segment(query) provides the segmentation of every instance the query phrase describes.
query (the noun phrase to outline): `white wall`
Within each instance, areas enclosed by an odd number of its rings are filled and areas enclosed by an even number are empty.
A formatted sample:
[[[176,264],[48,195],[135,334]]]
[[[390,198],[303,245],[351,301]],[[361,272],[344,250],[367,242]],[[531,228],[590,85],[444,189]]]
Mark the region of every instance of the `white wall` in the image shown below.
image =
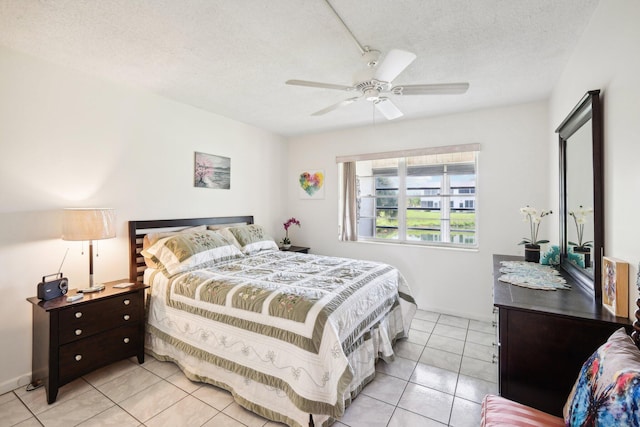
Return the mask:
[[[546,209],[549,169],[557,166],[548,164],[548,111],[546,102],[528,104],[429,119],[400,122],[292,138],[290,142],[288,184],[288,213],[302,221],[302,227],[289,234],[293,243],[309,246],[314,253],[360,258],[387,262],[399,268],[408,281],[419,306],[424,309],[483,319],[492,318],[492,254],[523,254],[523,247],[516,244],[529,232],[519,213],[519,207],[529,205]],[[338,241],[338,190],[336,156],[468,143],[480,143],[478,198],[479,250],[459,250],[401,245]],[[305,200],[297,198],[297,175],[308,169],[325,169],[326,191],[324,200]],[[558,223],[550,221],[542,225],[540,237],[544,237]]]
[[[633,0],[601,0],[588,27],[577,45],[567,66],[557,82],[550,101],[550,122],[557,126],[588,90],[600,89],[604,112],[605,226],[605,255],[619,258],[630,263],[629,284],[629,317],[634,319],[635,300],[638,296],[636,281],[640,256],[637,227],[640,209],[640,198],[637,193],[640,188],[639,164],[640,160],[640,86],[638,78],[640,74],[640,57],[637,53],[640,42],[640,2]],[[557,158],[557,138],[551,138],[550,157]],[[550,189],[550,201],[557,204],[558,189],[552,185]],[[554,174],[553,184],[557,178],[557,170]]]
[[[127,220],[252,214],[273,233],[278,232],[285,214],[283,189],[285,185],[286,140],[274,134],[141,91],[98,79],[35,59],[0,47],[0,226],[0,269],[2,273],[0,307],[0,394],[29,382],[31,369],[31,305],[24,299],[35,295],[37,284],[43,275],[56,272],[66,249],[70,248],[63,270],[72,287],[84,287],[88,279],[88,254],[81,255],[80,243],[61,241],[61,209],[65,207],[114,207],[117,213],[117,238],[99,242],[100,255],[94,263],[96,282],[128,277]],[[195,151],[231,157],[231,190],[202,189],[193,187],[193,159]]]

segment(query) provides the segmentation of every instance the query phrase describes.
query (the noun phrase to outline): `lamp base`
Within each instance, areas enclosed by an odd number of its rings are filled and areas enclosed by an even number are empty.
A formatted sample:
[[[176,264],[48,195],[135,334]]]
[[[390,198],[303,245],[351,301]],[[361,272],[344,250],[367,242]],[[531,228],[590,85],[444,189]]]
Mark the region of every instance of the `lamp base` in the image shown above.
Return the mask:
[[[97,292],[101,291],[105,289],[105,286],[101,284],[91,287],[82,289],[78,289],[77,292],[80,293],[90,293]]]

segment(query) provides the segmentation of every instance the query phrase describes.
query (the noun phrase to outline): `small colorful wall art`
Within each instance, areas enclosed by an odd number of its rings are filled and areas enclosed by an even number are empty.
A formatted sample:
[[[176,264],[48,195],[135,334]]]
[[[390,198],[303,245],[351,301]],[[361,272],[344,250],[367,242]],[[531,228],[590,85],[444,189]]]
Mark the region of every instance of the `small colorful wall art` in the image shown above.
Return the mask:
[[[615,258],[607,257],[603,257],[602,262],[602,298],[603,306],[609,310],[613,314],[617,316],[624,317],[628,317],[628,263]]]
[[[304,171],[299,174],[298,178],[300,189],[300,198],[305,199],[324,199],[324,184],[325,176],[323,170],[307,170],[309,171]]]
[[[194,173],[194,186],[197,187],[217,189],[230,189],[230,158],[197,152],[195,152]]]

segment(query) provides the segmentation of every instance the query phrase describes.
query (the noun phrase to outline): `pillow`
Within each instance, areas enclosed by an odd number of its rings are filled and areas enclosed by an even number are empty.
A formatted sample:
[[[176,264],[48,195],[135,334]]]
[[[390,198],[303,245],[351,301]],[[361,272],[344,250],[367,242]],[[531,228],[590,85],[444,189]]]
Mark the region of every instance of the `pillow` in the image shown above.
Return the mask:
[[[625,328],[620,328],[584,363],[577,380],[564,407],[563,414],[566,425],[599,425],[603,426],[624,425],[640,425],[640,407],[637,403],[640,398],[640,351],[626,333]]]
[[[264,230],[262,226],[253,224],[255,225],[247,225],[239,227],[230,227],[229,230],[235,237],[240,245],[242,252],[248,255],[267,250],[277,250],[279,249],[273,238],[268,235]]]
[[[224,227],[226,228],[221,228],[215,229],[215,233],[216,232],[220,234],[231,242],[241,251],[242,247],[234,235],[229,229],[229,227]]]
[[[205,230],[187,233],[181,233],[173,236],[162,238],[149,248],[141,252],[146,257],[154,258],[163,269],[170,275],[200,268],[208,267],[220,262],[238,258],[244,255],[227,239],[216,231]]]
[[[162,238],[173,236],[177,234],[193,232],[198,231],[202,231],[206,230],[205,224],[200,226],[190,227],[175,231],[165,232],[154,232],[146,234],[143,239],[143,245],[142,247],[143,251],[153,245]],[[147,267],[152,268],[163,268],[158,264],[157,260],[152,257],[148,257],[144,256],[144,260]]]

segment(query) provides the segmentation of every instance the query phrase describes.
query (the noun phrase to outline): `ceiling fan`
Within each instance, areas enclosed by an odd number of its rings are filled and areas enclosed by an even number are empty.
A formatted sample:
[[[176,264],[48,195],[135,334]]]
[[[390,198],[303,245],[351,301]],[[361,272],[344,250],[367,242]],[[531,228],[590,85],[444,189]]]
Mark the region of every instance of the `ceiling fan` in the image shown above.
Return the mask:
[[[469,89],[469,83],[419,84],[393,86],[393,80],[401,73],[416,59],[416,55],[410,52],[396,49],[389,51],[384,57],[383,61],[379,64],[380,52],[361,45],[329,2],[324,0],[351,36],[360,50],[368,67],[354,75],[354,82],[351,86],[302,80],[287,80],[286,84],[291,85],[347,91],[359,93],[357,96],[351,97],[311,114],[315,116],[319,116],[355,102],[362,99],[372,102],[377,110],[384,115],[386,119],[392,120],[402,116],[403,114],[387,95],[403,96],[410,95],[428,95],[463,94]]]

